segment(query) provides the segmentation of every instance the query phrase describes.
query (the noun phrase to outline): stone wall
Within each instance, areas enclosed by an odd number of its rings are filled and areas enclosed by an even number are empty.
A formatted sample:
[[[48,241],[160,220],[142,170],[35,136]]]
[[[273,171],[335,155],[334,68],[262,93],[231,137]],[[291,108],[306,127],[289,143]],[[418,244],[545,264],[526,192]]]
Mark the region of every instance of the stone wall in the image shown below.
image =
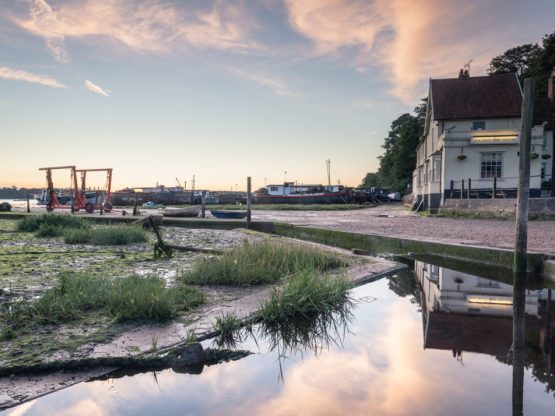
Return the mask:
[[[440,211],[458,212],[465,213],[469,212],[476,213],[491,213],[495,215],[515,215],[517,199],[445,199],[444,204]],[[529,201],[529,214],[540,215],[555,215],[555,198],[531,198]]]

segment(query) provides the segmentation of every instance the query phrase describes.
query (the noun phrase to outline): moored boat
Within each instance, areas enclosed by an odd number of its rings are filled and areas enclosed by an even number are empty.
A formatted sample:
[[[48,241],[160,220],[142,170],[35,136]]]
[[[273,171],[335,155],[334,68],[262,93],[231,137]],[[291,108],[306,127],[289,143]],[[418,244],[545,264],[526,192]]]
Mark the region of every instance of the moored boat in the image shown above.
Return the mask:
[[[190,206],[192,207],[176,208],[170,208],[160,209],[158,212],[166,217],[197,217],[201,210],[201,206]]]
[[[255,192],[255,201],[259,204],[337,204],[350,202],[350,192],[341,185],[332,185],[328,186],[318,185],[296,185],[292,182],[285,182],[284,184],[276,185],[270,185]]]
[[[210,210],[211,213],[214,217],[222,219],[242,219],[246,217],[248,212],[244,211],[239,211],[217,210]]]

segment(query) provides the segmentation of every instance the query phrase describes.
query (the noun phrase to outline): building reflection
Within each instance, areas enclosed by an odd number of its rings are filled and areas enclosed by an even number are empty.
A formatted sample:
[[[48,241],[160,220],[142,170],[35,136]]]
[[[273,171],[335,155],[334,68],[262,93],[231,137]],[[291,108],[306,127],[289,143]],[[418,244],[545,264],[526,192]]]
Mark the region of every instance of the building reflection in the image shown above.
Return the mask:
[[[420,287],[420,299],[423,323],[423,343],[425,349],[451,350],[454,357],[462,361],[463,352],[481,353],[494,356],[501,362],[512,363],[513,327],[513,286],[493,280],[437,266],[419,261],[415,261],[414,269],[416,278]],[[555,324],[555,303],[552,298],[551,289],[544,288],[535,290],[525,289],[525,315],[526,347],[525,367],[531,370],[535,378],[546,385],[548,390],[555,392],[555,356],[553,336]]]

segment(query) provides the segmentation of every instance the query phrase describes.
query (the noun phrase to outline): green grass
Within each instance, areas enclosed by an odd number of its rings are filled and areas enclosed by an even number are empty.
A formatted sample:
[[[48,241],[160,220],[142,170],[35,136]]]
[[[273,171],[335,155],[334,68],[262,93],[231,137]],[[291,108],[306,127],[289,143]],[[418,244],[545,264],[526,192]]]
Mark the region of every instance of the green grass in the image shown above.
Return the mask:
[[[332,211],[355,210],[367,208],[369,207],[369,205],[359,204],[252,204],[252,210],[275,210],[298,211]],[[246,210],[246,205],[223,204],[221,205],[207,205],[207,209],[220,210]]]
[[[166,288],[164,279],[154,276],[141,277],[137,276],[131,276],[120,278],[110,278],[93,274],[74,274],[66,273],[61,275],[56,285],[44,293],[38,300],[11,305],[15,308],[3,311],[2,318],[12,329],[20,328],[30,321],[40,324],[57,324],[73,321],[81,318],[87,313],[93,311],[104,311],[117,321],[141,320],[166,320],[177,316],[178,312],[187,310],[204,302],[205,297],[202,291],[197,288],[183,285]]]
[[[192,284],[200,284],[244,286],[262,284],[271,284],[276,282],[280,279],[297,273],[302,270],[309,269],[323,272],[346,265],[341,260],[321,250],[304,246],[292,244],[275,244],[268,242],[251,243],[245,242],[244,244],[227,251],[221,257],[202,260],[194,266],[193,270],[178,277],[183,281]]]
[[[67,244],[82,244],[105,245],[122,245],[145,242],[148,241],[148,234],[140,227],[123,225],[125,226],[107,226],[90,229],[68,229],[64,231],[64,242]]]
[[[336,276],[324,275],[314,270],[305,270],[291,277],[283,288],[275,288],[272,292],[270,298],[262,307],[259,314],[262,321],[270,324],[305,317],[309,317],[315,314],[328,313],[340,308],[349,300],[348,293],[352,285],[344,275]]]
[[[41,227],[45,230],[48,226],[53,229],[59,229],[76,228],[85,229],[90,228],[90,223],[86,219],[70,215],[58,214],[43,214],[39,216],[28,216],[18,221],[16,226],[16,230],[22,232],[37,232]]]
[[[204,295],[199,289],[185,286],[178,286],[166,289],[164,280],[157,277],[140,277],[132,276],[116,280],[109,295],[108,302],[108,308],[110,312],[118,321],[137,320],[167,320],[175,317],[180,310],[187,310],[204,302]]]

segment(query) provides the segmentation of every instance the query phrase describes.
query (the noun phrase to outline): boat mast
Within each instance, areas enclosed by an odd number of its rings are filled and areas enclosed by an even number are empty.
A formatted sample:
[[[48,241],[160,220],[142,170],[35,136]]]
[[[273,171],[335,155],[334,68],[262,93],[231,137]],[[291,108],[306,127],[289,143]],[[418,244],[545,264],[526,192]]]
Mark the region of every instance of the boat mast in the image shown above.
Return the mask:
[[[326,161],[327,170],[328,184],[328,188],[331,192],[332,187],[331,186],[331,172],[330,174],[331,168],[331,160],[329,159],[327,160]]]

